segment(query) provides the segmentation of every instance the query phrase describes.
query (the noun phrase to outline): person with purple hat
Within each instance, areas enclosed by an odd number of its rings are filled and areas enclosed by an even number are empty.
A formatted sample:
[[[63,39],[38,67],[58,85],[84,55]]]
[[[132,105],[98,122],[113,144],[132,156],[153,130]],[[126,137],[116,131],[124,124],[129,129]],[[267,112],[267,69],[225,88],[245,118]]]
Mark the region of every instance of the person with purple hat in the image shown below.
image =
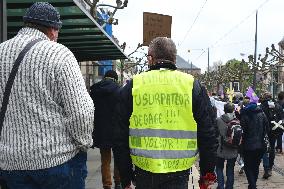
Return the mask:
[[[39,188],[44,189],[81,189],[85,188],[87,150],[93,144],[92,137],[94,114],[94,105],[88,93],[77,61],[72,52],[66,47],[56,42],[62,24],[59,13],[52,5],[46,2],[37,2],[30,7],[23,18],[24,26],[15,37],[0,44],[0,97],[1,101],[0,126],[2,130],[0,138],[0,174],[7,183],[9,189]]]
[[[253,96],[246,95],[246,96],[243,102],[243,106],[244,106],[241,110],[240,116],[241,120],[240,119],[240,124],[243,129],[243,148],[244,168],[245,172],[248,182],[248,189],[257,189],[256,183],[258,178],[259,170],[259,166],[264,153],[264,137],[269,127],[269,124],[267,118],[260,107],[257,104],[258,98],[249,98]]]

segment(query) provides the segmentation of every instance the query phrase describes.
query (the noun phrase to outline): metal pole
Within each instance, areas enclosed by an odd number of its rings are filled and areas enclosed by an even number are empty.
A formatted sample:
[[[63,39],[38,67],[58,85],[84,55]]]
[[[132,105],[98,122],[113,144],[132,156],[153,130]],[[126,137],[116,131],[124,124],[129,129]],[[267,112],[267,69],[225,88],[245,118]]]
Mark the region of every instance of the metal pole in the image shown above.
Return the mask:
[[[121,87],[123,84],[123,79],[124,65],[124,61],[122,58],[121,63],[121,69],[120,70],[121,74],[120,72],[121,76]]]
[[[211,89],[211,85],[209,75],[209,56],[210,58],[209,53],[209,48],[207,49],[208,51],[208,63],[207,74],[208,84],[207,88],[208,86],[208,91],[212,90]]]
[[[90,76],[89,69],[90,71],[89,66],[86,66],[85,71],[86,69],[86,80],[85,81],[87,90],[88,90],[89,93],[90,91]],[[89,64],[89,62],[86,62],[86,64]]]
[[[7,39],[7,17],[6,4],[6,0],[1,0],[0,3],[0,43],[6,41]]]
[[[254,59],[253,70],[254,68],[253,77],[253,89],[256,90],[256,81],[257,65],[257,39],[258,23],[258,9],[256,12],[256,24],[255,39],[255,46]]]
[[[3,17],[4,19],[3,12],[4,14],[3,9],[3,1],[0,1],[0,42],[1,44],[4,40],[3,39]]]
[[[191,76],[192,74],[192,60],[191,62]]]
[[[271,92],[273,99],[274,97],[274,69],[275,68],[271,67]]]

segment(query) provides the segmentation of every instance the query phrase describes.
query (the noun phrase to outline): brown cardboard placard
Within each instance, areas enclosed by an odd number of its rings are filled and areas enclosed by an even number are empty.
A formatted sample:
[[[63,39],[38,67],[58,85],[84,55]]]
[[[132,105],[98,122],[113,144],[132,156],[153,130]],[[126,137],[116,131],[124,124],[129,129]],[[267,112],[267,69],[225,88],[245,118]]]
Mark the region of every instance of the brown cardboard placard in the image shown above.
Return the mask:
[[[172,17],[167,15],[158,14],[154,13],[144,12],[143,15],[143,45],[148,46],[149,44],[154,38],[159,37],[166,37],[171,38],[171,33]]]

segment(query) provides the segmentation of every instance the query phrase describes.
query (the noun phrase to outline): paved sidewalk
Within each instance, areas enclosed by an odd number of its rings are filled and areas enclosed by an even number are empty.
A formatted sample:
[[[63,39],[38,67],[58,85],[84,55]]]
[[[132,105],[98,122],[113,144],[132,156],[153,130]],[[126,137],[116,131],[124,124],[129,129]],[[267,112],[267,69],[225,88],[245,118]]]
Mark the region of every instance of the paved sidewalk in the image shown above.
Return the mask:
[[[88,152],[88,159],[87,163],[88,171],[88,176],[86,180],[86,189],[103,189],[101,178],[100,165],[100,154],[99,149],[90,149]]]
[[[100,165],[100,154],[98,149],[90,149],[88,152],[88,160],[87,164],[88,168],[88,176],[86,180],[86,189],[103,189],[101,178]],[[199,176],[198,171],[194,166],[192,170],[192,174],[189,179],[189,188],[197,189],[198,183],[197,185]],[[113,165],[113,160],[112,162],[112,167]]]
[[[259,178],[257,183],[258,187],[258,189],[284,189],[284,157],[283,153],[282,155],[277,154],[276,157],[275,164],[275,168],[273,171],[273,176],[271,177],[267,180],[262,179],[263,172],[263,168],[261,163]],[[89,150],[88,155],[88,169],[89,173],[87,178],[86,181],[86,189],[103,189],[101,181],[100,164],[100,156],[99,151],[100,150],[97,149],[93,150]],[[235,183],[234,188],[237,189],[247,189],[247,182],[245,174],[239,175],[238,171],[239,167],[236,163],[235,170]],[[199,188],[197,183],[199,176],[197,169],[196,170],[195,165],[192,170],[192,175],[190,175],[189,182],[189,189],[195,189]],[[212,189],[216,189],[217,185],[213,185]]]
[[[284,188],[284,174],[280,174],[282,173],[280,172],[284,170],[284,156],[282,155],[276,155],[275,163],[275,167],[277,167],[281,169],[283,169],[278,172],[274,169],[272,173],[273,175],[268,180],[262,179],[263,174],[264,172],[262,163],[261,162],[260,169],[259,178],[257,182],[257,185],[258,189],[279,189]],[[239,167],[240,166],[236,165],[235,170],[235,181],[234,188],[239,189],[247,189],[248,184],[247,181],[245,174],[239,175],[238,171]]]

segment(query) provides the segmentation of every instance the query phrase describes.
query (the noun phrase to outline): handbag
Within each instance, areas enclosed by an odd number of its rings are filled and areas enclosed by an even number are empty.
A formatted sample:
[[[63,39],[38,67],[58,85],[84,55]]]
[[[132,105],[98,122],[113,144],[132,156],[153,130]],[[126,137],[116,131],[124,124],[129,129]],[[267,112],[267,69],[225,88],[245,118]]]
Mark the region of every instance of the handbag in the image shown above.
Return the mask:
[[[33,46],[38,42],[42,40],[43,39],[37,39],[28,43],[20,53],[17,58],[14,64],[5,87],[5,92],[4,90],[2,104],[0,114],[0,140],[1,138],[1,134],[4,120],[9,100],[9,98],[14,81],[16,75],[20,65],[23,59],[26,54],[31,48]],[[4,189],[8,189],[6,181],[2,178],[0,176],[0,188]],[[1,171],[1,167],[0,169]]]

